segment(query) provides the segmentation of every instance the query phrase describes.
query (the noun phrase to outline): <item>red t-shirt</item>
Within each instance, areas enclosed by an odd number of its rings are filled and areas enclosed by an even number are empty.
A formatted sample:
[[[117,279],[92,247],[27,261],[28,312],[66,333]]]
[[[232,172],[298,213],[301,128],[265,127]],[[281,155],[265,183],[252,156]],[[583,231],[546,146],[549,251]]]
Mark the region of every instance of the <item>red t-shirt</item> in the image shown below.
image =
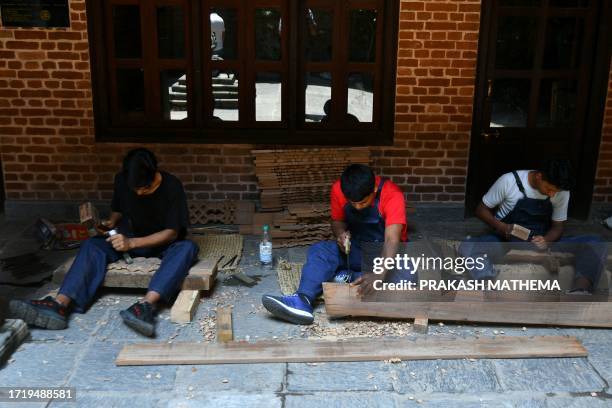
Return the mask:
[[[378,210],[385,221],[385,226],[396,224],[403,224],[401,240],[407,242],[407,225],[404,195],[398,186],[391,181],[387,179],[383,186],[380,197],[380,202]],[[331,218],[335,221],[345,221],[344,205],[348,202],[341,189],[340,179],[333,184],[331,191]],[[376,176],[375,179],[376,186],[378,186],[381,180],[380,176]]]

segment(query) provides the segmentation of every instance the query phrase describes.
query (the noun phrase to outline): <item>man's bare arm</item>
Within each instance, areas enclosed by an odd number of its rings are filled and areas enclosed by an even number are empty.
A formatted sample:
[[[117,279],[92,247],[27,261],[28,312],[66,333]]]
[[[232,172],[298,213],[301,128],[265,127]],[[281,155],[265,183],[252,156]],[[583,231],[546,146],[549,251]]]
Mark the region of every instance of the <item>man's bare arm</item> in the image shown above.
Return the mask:
[[[486,206],[483,202],[480,202],[476,209],[476,216],[481,220],[494,229],[497,233],[503,237],[507,237],[511,230],[512,226],[501,221],[496,218],[492,210]]]
[[[118,234],[110,237],[106,240],[112,244],[114,249],[118,251],[123,252],[139,248],[146,248],[159,247],[170,243],[177,239],[178,235],[177,231],[173,229],[166,229],[144,237],[129,238],[122,234]]]

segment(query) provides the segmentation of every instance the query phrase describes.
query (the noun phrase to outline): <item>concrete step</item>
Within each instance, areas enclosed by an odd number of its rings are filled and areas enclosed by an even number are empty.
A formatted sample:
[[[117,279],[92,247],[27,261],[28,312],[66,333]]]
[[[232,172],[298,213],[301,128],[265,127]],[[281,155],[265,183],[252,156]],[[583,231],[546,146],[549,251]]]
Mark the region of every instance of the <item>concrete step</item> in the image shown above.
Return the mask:
[[[171,88],[172,91],[176,93],[186,93],[187,91],[187,87],[186,85],[182,85],[174,84]]]
[[[187,95],[186,93],[174,92],[170,91],[169,96],[171,100],[187,100]]]
[[[216,99],[238,99],[238,92],[234,91],[230,91],[232,92],[213,92],[213,97]]]
[[[215,103],[215,107],[221,109],[238,109],[238,100],[232,100],[226,99],[228,100],[216,100]]]

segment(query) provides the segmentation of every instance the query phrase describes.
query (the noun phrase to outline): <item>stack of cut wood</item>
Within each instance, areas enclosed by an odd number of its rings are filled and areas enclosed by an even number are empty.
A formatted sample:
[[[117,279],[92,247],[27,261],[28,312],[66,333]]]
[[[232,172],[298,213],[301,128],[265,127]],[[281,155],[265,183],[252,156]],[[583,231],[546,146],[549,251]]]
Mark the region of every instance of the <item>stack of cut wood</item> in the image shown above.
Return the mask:
[[[262,231],[262,227],[266,224],[270,226],[270,231],[275,247],[290,247],[309,244],[319,241],[332,238],[332,234],[329,222],[329,204],[317,204],[306,203],[302,204],[294,204],[288,205],[285,211],[255,213],[252,226],[240,226],[240,232],[244,234],[258,234]]]
[[[310,244],[321,240],[333,238],[329,223],[329,207],[330,189],[334,181],[338,179],[346,166],[353,163],[370,164],[370,151],[366,148],[349,148],[347,149],[305,149],[283,150],[253,150],[255,170],[261,195],[261,212],[254,215],[252,225],[241,227],[241,233],[260,234],[264,225],[269,224],[272,238],[276,247],[290,247]]]
[[[366,148],[348,148],[346,149],[306,149],[284,150],[257,150],[251,151],[255,158],[255,170],[261,194],[261,208],[265,210],[281,210],[290,204],[301,203],[329,203],[330,185],[338,179],[346,166],[353,163],[370,164],[370,151]]]

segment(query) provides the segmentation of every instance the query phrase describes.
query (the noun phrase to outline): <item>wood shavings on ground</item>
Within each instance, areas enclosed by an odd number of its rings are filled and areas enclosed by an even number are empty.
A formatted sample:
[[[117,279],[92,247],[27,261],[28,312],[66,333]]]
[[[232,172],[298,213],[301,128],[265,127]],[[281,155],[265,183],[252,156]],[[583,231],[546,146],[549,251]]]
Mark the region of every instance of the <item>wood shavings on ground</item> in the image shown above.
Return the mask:
[[[411,323],[403,321],[375,320],[357,319],[338,321],[330,321],[324,313],[315,313],[315,319],[312,325],[302,327],[300,335],[304,338],[323,339],[345,339],[359,337],[373,338],[378,337],[403,337],[415,335],[413,331]]]
[[[216,338],[216,316],[210,315],[199,320],[200,330],[202,334],[205,341],[208,342],[214,342]]]

